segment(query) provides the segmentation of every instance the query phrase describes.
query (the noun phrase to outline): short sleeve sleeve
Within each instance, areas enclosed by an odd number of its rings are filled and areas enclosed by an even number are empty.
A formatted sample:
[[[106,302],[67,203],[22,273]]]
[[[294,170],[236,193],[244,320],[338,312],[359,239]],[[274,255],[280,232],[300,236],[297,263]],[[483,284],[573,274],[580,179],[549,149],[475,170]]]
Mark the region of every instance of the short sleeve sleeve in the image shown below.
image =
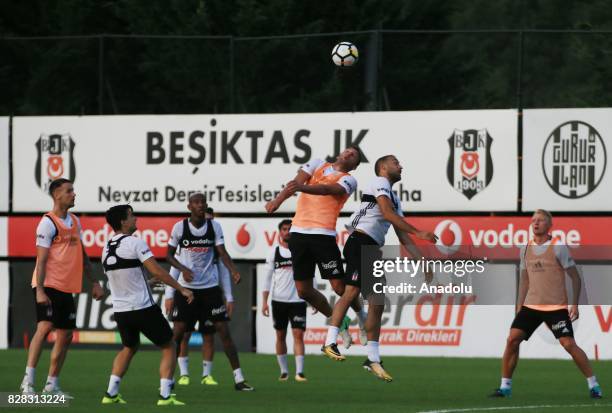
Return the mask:
[[[338,181],[338,185],[339,183],[346,191],[348,195],[350,195],[355,191],[357,187],[357,183],[356,179],[352,176],[348,175],[346,175]]]
[[[385,178],[377,177],[372,183],[372,189],[371,187],[374,197],[385,196],[392,200],[391,187],[389,181]]]
[[[182,235],[183,229],[183,221],[181,221],[176,223],[173,227],[171,232],[170,239],[168,242],[168,245],[173,247],[177,247],[179,245],[180,239]]]
[[[154,256],[149,247],[143,240],[133,237],[133,251],[136,255],[140,262],[143,262],[150,258]]]
[[[320,166],[324,164],[324,161],[320,159],[312,159],[307,163],[303,165],[300,169],[310,175],[313,175],[314,171],[316,171]]]
[[[45,216],[41,220],[38,225],[36,231],[36,245],[45,248],[50,248],[57,231],[55,226],[51,220],[51,219]]]
[[[525,260],[526,248],[527,248],[524,244],[520,249],[520,269],[521,271],[526,269]]]
[[[211,220],[215,234],[215,245],[221,245],[225,244],[223,231],[221,226],[219,223],[214,220]]]
[[[569,249],[567,245],[559,244],[555,244],[555,254],[557,259],[561,266],[565,269],[575,266],[575,262],[571,256]]]

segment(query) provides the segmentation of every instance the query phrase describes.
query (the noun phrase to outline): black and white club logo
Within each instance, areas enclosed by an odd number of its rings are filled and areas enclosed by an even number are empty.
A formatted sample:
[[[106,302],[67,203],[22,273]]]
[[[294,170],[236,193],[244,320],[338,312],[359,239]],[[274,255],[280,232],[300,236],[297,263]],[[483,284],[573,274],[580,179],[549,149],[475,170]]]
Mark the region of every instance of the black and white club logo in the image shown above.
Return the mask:
[[[603,178],[606,166],[606,149],[602,137],[594,127],[582,121],[570,121],[562,124],[552,131],[545,144],[542,155],[542,168],[548,184],[556,193],[565,198],[574,199],[586,196],[595,190]]]
[[[486,129],[479,130],[473,129],[468,130],[455,130],[448,140],[449,148],[450,152],[447,164],[447,177],[450,184],[454,189],[461,193],[469,200],[488,186],[492,179],[493,175],[493,163],[491,155],[491,147],[493,140]]]
[[[60,178],[67,178],[74,182],[76,176],[76,172],[74,154],[75,143],[70,134],[41,134],[35,145],[37,153],[37,158],[35,166],[35,180],[38,186],[46,193],[49,185],[53,180]]]

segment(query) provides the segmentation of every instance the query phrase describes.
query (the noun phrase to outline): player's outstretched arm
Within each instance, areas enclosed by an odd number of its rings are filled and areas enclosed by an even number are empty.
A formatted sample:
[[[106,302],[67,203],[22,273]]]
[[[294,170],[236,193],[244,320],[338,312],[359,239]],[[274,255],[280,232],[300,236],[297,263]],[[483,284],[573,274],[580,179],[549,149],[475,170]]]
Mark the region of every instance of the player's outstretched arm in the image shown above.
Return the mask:
[[[310,177],[308,173],[302,169],[300,169],[294,179],[289,182],[274,199],[266,204],[265,208],[268,213],[272,213],[276,211],[282,204],[286,200],[292,196],[296,191],[296,185],[301,185],[305,183]]]
[[[404,233],[413,234],[417,237],[435,243],[438,238],[435,234],[425,231],[421,231],[416,228],[404,220],[404,218],[396,213],[389,198],[385,195],[381,195],[375,198],[380,209],[384,219],[390,222],[399,234],[400,232]]]
[[[237,270],[231,258],[225,249],[224,244],[221,244],[216,246],[217,251],[221,260],[230,272],[235,284],[239,283],[241,278],[240,274]]]
[[[142,263],[151,276],[152,276],[165,284],[170,286],[181,293],[187,300],[189,304],[193,299],[193,293],[188,289],[180,285],[166,270],[161,267],[154,257],[150,257]]]
[[[405,232],[399,231],[395,226],[394,228],[400,242],[406,249],[410,254],[412,258],[416,260],[420,259],[423,255],[410,236]],[[425,280],[428,285],[433,281],[434,274],[429,268],[425,273]]]

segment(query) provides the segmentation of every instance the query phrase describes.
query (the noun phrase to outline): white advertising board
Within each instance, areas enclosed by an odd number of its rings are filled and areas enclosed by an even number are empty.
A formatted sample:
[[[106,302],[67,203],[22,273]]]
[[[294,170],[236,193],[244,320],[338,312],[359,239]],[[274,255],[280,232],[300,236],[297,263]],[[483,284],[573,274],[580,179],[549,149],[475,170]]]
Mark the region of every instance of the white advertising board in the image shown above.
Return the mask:
[[[184,212],[189,191],[203,191],[217,210],[225,212],[264,212],[264,206],[284,184],[294,177],[299,166],[314,158],[332,159],[349,144],[358,144],[366,158],[353,174],[362,186],[374,177],[373,164],[382,155],[395,154],[404,167],[403,180],[394,186],[406,211],[508,211],[517,209],[517,123],[515,110],[469,110],[462,111],[330,113],[242,115],[91,116],[75,117],[13,117],[14,211],[39,212],[48,208],[47,188],[50,180],[60,177],[74,179],[77,194],[76,211],[102,212],[116,203],[131,203],[136,210],[150,212]],[[344,211],[354,211],[359,201],[358,190],[345,206]],[[279,212],[294,211],[296,196],[280,207]]]

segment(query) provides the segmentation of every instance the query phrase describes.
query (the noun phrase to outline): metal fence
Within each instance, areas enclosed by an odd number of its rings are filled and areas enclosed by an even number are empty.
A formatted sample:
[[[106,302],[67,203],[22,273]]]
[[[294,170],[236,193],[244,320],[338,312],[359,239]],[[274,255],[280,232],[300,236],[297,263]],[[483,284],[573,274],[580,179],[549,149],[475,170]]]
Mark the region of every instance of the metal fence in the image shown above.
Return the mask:
[[[0,115],[65,115],[165,113],[268,113],[288,112],[497,108],[611,106],[612,99],[606,91],[612,86],[612,31],[475,30],[471,31],[374,30],[368,31],[260,37],[113,35],[43,37],[0,37],[0,91]],[[330,57],[332,46],[341,39],[351,41],[360,48],[361,61],[354,68],[335,68]]]

